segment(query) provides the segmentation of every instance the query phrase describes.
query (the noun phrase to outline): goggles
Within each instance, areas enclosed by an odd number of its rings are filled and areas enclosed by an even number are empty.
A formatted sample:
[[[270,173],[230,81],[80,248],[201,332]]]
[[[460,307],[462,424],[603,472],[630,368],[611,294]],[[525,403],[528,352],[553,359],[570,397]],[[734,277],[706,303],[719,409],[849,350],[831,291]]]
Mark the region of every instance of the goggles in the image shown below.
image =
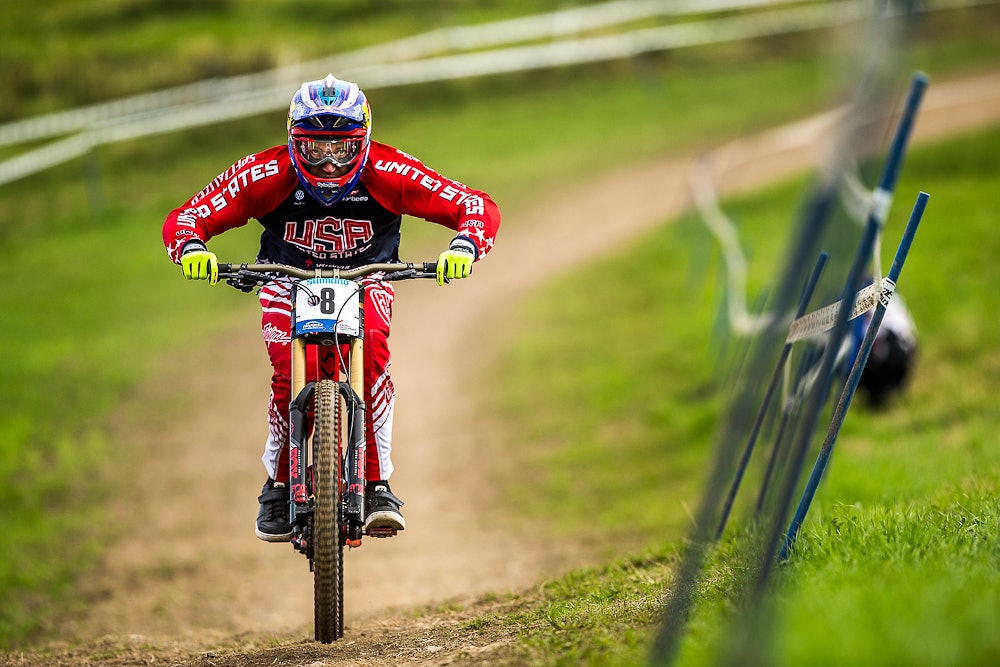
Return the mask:
[[[312,166],[319,166],[325,163],[329,162],[338,167],[345,167],[353,163],[358,157],[363,140],[354,137],[334,140],[325,140],[309,138],[295,139],[295,145],[299,156],[303,161]]]

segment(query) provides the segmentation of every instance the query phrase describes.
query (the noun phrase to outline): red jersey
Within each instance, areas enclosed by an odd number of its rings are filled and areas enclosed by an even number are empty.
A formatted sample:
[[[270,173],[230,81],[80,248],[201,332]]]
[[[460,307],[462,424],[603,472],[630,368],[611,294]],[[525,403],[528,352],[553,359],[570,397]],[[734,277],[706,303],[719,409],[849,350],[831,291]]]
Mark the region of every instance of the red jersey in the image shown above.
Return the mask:
[[[487,194],[437,174],[413,157],[390,146],[372,141],[366,164],[356,188],[330,207],[320,204],[301,187],[286,146],[276,146],[240,159],[184,204],[167,215],[162,236],[171,260],[177,263],[184,245],[191,241],[207,242],[212,237],[256,219],[263,227],[258,261],[288,264],[302,268],[353,268],[367,263],[398,261],[401,215],[409,215],[443,225],[473,244],[480,260],[491,250],[500,222],[499,208]]]

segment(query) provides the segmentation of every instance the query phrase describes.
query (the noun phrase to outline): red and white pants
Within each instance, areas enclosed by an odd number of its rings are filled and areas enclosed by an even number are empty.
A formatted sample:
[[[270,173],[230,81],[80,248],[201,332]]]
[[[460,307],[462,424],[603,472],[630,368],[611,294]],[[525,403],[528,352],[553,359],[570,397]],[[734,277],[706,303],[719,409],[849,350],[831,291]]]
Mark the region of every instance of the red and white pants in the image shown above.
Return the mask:
[[[394,293],[390,283],[372,282],[364,289],[364,399],[368,409],[365,425],[366,437],[366,476],[368,480],[388,480],[393,470],[391,459],[391,438],[395,393],[390,374],[390,356],[388,342]],[[290,339],[292,305],[288,281],[279,281],[266,284],[259,293],[262,310],[262,332],[273,369],[268,417],[269,433],[262,460],[269,476],[276,481],[288,483],[289,475],[288,455],[291,352]],[[320,368],[331,374],[338,366],[338,356],[335,349],[317,351],[316,346],[309,346],[307,357],[306,382],[316,380]],[[346,354],[346,346],[341,347]]]

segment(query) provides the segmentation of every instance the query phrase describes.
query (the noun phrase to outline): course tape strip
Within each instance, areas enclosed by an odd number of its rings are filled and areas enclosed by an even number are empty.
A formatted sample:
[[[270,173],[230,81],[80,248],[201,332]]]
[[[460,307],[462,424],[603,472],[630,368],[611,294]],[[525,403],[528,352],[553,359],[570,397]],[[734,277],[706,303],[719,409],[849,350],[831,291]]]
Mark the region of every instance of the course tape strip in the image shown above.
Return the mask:
[[[842,299],[825,307],[804,315],[793,322],[786,339],[786,343],[793,343],[797,341],[818,336],[830,330],[834,327],[842,303]],[[848,319],[852,320],[875,307],[879,303],[886,307],[891,299],[896,287],[895,283],[886,277],[880,280],[880,288],[873,283],[858,291]]]

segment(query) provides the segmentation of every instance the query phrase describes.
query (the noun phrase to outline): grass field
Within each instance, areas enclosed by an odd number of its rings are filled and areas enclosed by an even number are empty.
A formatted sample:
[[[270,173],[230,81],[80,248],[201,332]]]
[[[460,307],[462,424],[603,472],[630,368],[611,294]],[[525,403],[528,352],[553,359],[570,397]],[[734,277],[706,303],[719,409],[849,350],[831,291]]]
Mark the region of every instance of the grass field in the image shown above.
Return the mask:
[[[848,415],[831,466],[805,523],[793,557],[773,581],[771,614],[760,617],[737,596],[749,574],[733,567],[747,560],[739,552],[752,525],[740,512],[711,558],[679,665],[747,664],[748,649],[764,652],[754,664],[797,665],[980,665],[1000,653],[1000,643],[989,629],[1000,615],[1000,598],[992,594],[1000,583],[1000,450],[995,447],[1000,417],[996,402],[999,334],[986,315],[1000,307],[995,264],[1000,212],[989,200],[999,168],[1000,129],[911,153],[897,193],[900,200],[886,230],[886,246],[894,247],[908,213],[905,194],[927,189],[932,197],[900,283],[921,332],[919,366],[908,392],[884,411],[872,411],[859,400]],[[660,601],[669,584],[679,536],[687,532],[685,503],[694,506],[717,416],[715,351],[704,335],[715,315],[707,283],[693,290],[688,277],[706,232],[692,219],[672,223],[614,258],[607,271],[629,275],[628,289],[604,294],[576,289],[587,276],[572,272],[527,303],[518,317],[536,324],[527,341],[511,347],[497,371],[502,387],[534,382],[534,394],[551,397],[540,409],[511,394],[507,405],[530,437],[510,442],[541,475],[530,481],[540,504],[558,499],[561,517],[576,516],[579,523],[568,532],[597,532],[610,551],[626,554],[605,567],[577,572],[547,587],[543,601],[530,601],[532,613],[510,621],[530,626],[516,659],[539,664],[644,664],[660,618]],[[726,206],[739,219],[742,238],[757,249],[750,271],[762,280],[777,256],[757,242],[789,217],[806,184],[799,181]],[[594,328],[593,304],[626,292],[622,310],[643,316],[613,318]],[[737,641],[757,622],[765,624],[749,647]],[[550,408],[563,404],[586,407],[568,414]],[[743,494],[752,503],[757,487],[746,481]],[[611,349],[604,342],[618,338],[632,343]]]
[[[470,3],[459,0],[389,0],[375,4],[357,0],[341,0],[305,8],[295,0],[104,0],[82,3],[71,0],[51,0],[42,12],[30,4],[6,2],[0,27],[4,40],[0,66],[5,73],[5,94],[0,101],[0,122],[30,116],[213,78],[253,73],[294,63],[313,60],[411,36],[434,28],[478,23],[558,9],[566,4],[555,0],[508,0],[502,3]]]
[[[0,516],[5,530],[0,556],[0,644],[14,644],[37,632],[54,608],[74,612],[74,583],[115,529],[106,527],[101,505],[132,463],[126,435],[113,430],[113,413],[130,391],[152,377],[158,363],[202,338],[174,326],[181,308],[192,318],[218,328],[245,303],[236,295],[193,293],[184,304],[175,303],[176,270],[165,261],[158,232],[165,213],[235,159],[262,145],[283,142],[283,113],[236,123],[107,147],[37,177],[0,188],[0,308],[5,315],[0,344],[8,351],[0,384]],[[636,61],[375,93],[379,138],[400,144],[460,179],[489,184],[512,220],[548,187],[570,187],[586,180],[596,127],[619,148],[603,166],[613,167],[678,151],[689,151],[827,107],[836,97],[830,53],[816,48],[815,35],[784,38],[780,54],[761,42],[653,56]],[[578,642],[588,614],[602,618],[592,594],[642,585],[655,597],[663,582],[643,567],[666,574],[673,550],[661,546],[682,536],[686,514],[674,498],[695,498],[716,412],[710,360],[687,352],[701,347],[715,311],[700,301],[655,305],[660,311],[623,323],[628,339],[665,341],[661,351],[633,346],[605,368],[573,363],[549,369],[554,395],[591,406],[589,423],[552,410],[530,426],[532,438],[549,439],[555,428],[568,447],[551,449],[554,459],[532,463],[566,471],[547,480],[547,493],[561,499],[585,482],[599,495],[617,487],[596,468],[607,443],[598,436],[622,425],[651,463],[620,497],[621,507],[603,506],[587,520],[594,507],[584,504],[569,531],[598,537],[619,527],[622,507],[634,513],[640,530],[622,538],[624,544],[653,553],[569,578],[552,590],[565,591],[541,608],[556,632],[530,641],[525,650],[540,660],[559,643]],[[116,43],[114,37],[138,20],[133,2],[56,2],[42,31],[22,9],[5,8],[4,65],[13,87],[1,119],[50,108],[56,96],[44,82],[73,65],[75,88],[59,98],[65,104],[85,103],[209,75],[252,71],[291,56],[281,50],[304,36],[296,29],[277,30],[267,52],[232,48],[220,59],[218,45],[261,43],[244,37],[276,22],[234,18],[252,2],[182,3],[185,11],[163,11],[162,32]],[[854,433],[879,434],[873,444],[912,428],[922,451],[977,440],[983,457],[989,449],[988,384],[973,391],[967,382],[997,364],[981,356],[992,293],[963,257],[937,256],[920,271],[919,247],[907,272],[927,276],[920,290],[939,304],[937,314],[913,306],[928,344],[909,402],[919,407],[850,425],[831,480],[853,478],[845,470]],[[910,58],[936,77],[1000,63],[1000,46],[991,39],[998,17],[990,8],[938,15]],[[697,227],[684,222],[636,249],[678,267],[648,282],[667,293],[712,294],[685,250],[708,245]],[[948,167],[919,183],[935,196],[932,205],[985,228],[996,217],[971,203],[983,195],[957,179],[971,158],[954,152]],[[974,456],[959,450],[954,458],[925,464],[908,456],[906,482],[924,479],[922,494],[939,492],[937,472],[968,470]],[[379,41],[413,32],[413,25],[399,22],[392,2],[363,31],[347,31],[359,44],[378,33]],[[565,303],[564,319],[586,314],[586,304],[574,303],[572,276],[554,286],[549,303]],[[594,339],[572,336],[552,359],[593,358]],[[748,221],[769,206],[776,217],[799,189],[788,188],[770,206],[762,200],[740,202]],[[220,238],[219,254],[250,256],[255,232]],[[528,347],[507,352],[512,368],[533,373],[541,351]],[[493,15],[442,2],[439,11],[456,22]],[[677,449],[670,461],[653,460],[643,449],[664,441],[665,432]],[[623,650],[636,659],[650,626],[638,624]],[[835,496],[831,483],[813,514],[819,530]],[[670,379],[646,386],[622,380],[652,369]],[[977,306],[937,321],[956,294]],[[635,503],[642,489],[663,488],[663,504]],[[629,112],[623,122],[608,122],[607,98]],[[635,303],[648,303],[639,292],[605,287]],[[979,150],[974,165],[995,169],[989,151]],[[603,649],[581,645],[579,656],[603,656]],[[979,244],[981,270],[988,272],[986,246]],[[656,543],[636,541],[634,533],[658,535]],[[679,304],[689,316],[680,322],[670,315]],[[227,24],[247,25],[247,33],[234,34]],[[939,181],[954,183],[950,202]],[[530,128],[531,142],[512,141]],[[808,529],[802,537],[803,549],[814,542]],[[620,411],[641,404],[639,416]],[[899,475],[886,459],[885,474]],[[36,51],[39,41],[58,45]],[[155,60],[172,66],[148,69]],[[639,607],[656,612],[649,599]]]

